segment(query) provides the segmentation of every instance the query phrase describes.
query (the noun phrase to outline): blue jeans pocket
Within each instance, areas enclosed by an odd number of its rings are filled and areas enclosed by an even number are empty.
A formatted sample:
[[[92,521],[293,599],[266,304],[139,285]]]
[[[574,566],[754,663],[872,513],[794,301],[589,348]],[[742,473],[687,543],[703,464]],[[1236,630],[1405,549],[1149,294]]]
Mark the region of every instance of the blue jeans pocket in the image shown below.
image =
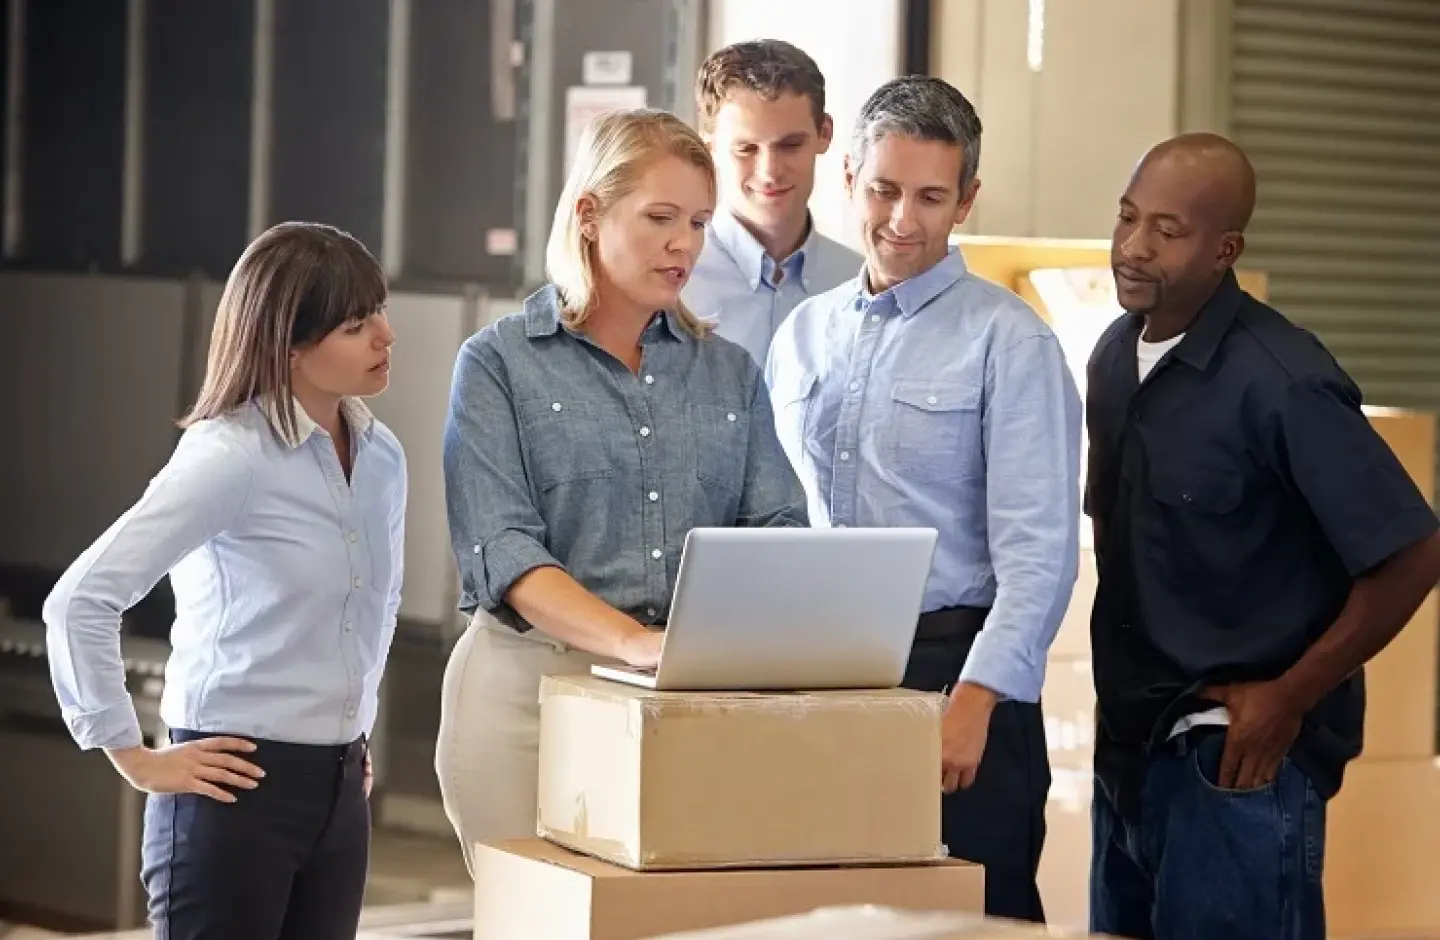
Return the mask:
[[[1259,787],[1244,789],[1223,788],[1219,783],[1220,770],[1225,744],[1225,736],[1218,732],[1205,735],[1191,753],[1191,765],[1204,788],[1215,794],[1240,799],[1273,796],[1282,772],[1286,769],[1283,762],[1276,775],[1270,782]]]

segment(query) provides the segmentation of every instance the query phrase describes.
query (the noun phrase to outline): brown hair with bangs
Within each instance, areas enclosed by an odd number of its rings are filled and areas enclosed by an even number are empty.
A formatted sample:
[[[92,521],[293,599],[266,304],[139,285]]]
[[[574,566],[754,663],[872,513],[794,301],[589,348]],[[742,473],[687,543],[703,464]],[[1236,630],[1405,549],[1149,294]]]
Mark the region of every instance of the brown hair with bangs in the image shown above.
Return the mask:
[[[284,440],[293,441],[298,435],[291,381],[291,353],[317,344],[338,327],[383,310],[389,293],[383,270],[363,244],[349,234],[326,224],[287,221],[268,229],[246,248],[231,272],[220,300],[210,342],[205,378],[195,404],[179,423],[181,427],[228,414],[260,396],[272,397],[280,427],[274,429]]]

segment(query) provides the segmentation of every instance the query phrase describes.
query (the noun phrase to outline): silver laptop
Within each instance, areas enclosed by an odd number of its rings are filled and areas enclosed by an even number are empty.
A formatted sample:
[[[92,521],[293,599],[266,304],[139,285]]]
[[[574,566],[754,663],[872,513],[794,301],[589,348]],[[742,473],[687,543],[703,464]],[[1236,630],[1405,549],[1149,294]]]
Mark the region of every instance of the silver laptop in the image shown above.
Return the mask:
[[[938,535],[934,528],[697,528],[685,541],[658,669],[650,671],[600,663],[591,667],[594,675],[657,690],[794,690],[840,688],[893,688],[900,684],[909,656]]]

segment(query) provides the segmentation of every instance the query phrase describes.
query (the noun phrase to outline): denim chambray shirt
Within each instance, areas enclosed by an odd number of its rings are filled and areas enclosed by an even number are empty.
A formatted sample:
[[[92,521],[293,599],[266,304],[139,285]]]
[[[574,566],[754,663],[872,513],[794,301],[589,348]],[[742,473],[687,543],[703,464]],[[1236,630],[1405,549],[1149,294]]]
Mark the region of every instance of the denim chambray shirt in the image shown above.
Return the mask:
[[[558,566],[611,605],[648,625],[665,622],[686,534],[694,527],[807,525],[804,491],[777,438],[770,401],[759,367],[742,347],[715,336],[699,339],[685,332],[670,313],[658,313],[641,336],[642,362],[638,374],[560,321],[557,291],[549,285],[528,298],[523,311],[490,325],[468,340],[457,357],[444,442],[444,466],[449,525],[462,583],[460,609],[469,614],[482,607],[518,631],[529,627],[503,600],[515,580],[536,567]]]

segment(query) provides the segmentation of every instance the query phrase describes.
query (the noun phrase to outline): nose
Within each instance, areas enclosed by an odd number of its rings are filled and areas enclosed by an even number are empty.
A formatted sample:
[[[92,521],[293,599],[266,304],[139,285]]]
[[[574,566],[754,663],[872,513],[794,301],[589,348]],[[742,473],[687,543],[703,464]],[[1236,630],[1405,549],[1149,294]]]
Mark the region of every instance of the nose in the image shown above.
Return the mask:
[[[393,345],[395,341],[395,334],[387,316],[382,315],[374,319],[376,325],[375,342],[381,348],[387,348]]]
[[[703,226],[697,228],[687,221],[682,223],[670,240],[668,246],[671,251],[681,253],[690,258],[697,257],[703,248],[705,239],[705,230]]]
[[[895,200],[892,204],[889,223],[891,229],[898,237],[905,238],[914,233],[918,229],[914,222],[914,207],[908,197]]]
[[[1121,240],[1120,249],[1122,257],[1129,263],[1139,263],[1149,260],[1153,255],[1151,243],[1143,227],[1137,225]]]
[[[777,182],[781,169],[779,157],[774,149],[766,147],[760,149],[756,158],[755,169],[756,176],[764,183],[771,184]]]

